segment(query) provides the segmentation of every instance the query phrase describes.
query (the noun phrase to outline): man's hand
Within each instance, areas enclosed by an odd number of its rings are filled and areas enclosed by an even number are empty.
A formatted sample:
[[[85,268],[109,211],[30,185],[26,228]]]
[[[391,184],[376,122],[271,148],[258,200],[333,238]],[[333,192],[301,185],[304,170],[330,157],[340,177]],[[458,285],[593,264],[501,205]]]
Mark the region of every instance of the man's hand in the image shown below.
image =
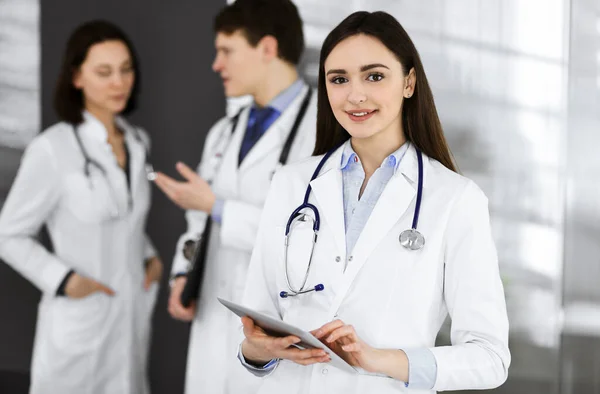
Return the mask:
[[[178,161],[176,168],[186,182],[178,181],[162,173],[157,172],[155,182],[158,187],[166,194],[168,198],[183,209],[198,210],[210,213],[215,202],[216,197],[207,182],[186,165]]]
[[[188,279],[184,276],[176,278],[171,290],[168,306],[168,310],[170,314],[173,318],[181,321],[190,322],[193,320],[196,312],[196,302],[194,301],[187,308],[182,305],[181,300],[181,294]]]

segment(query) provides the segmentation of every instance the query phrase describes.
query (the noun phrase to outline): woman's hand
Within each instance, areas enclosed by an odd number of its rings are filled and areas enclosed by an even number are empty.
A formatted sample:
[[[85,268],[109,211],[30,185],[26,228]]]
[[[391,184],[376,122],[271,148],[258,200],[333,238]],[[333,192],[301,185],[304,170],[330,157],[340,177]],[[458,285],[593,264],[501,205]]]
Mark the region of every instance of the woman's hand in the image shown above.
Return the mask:
[[[326,324],[320,328],[311,332],[311,333],[323,342],[338,355],[351,365],[359,367],[368,372],[383,374],[403,382],[408,382],[409,374],[409,361],[404,351],[397,349],[377,349],[370,346],[359,338],[353,326],[347,325],[342,320],[336,320]]]
[[[155,256],[147,260],[145,271],[144,288],[147,292],[148,291],[153,281],[159,283],[162,276],[163,269],[163,265],[160,259],[156,256]]]
[[[294,336],[280,337],[273,337],[268,335],[259,327],[254,324],[253,320],[247,317],[243,317],[242,320],[244,334],[246,338],[242,344],[242,354],[247,361],[259,364],[268,362],[273,359],[287,359],[302,365],[309,365],[317,363],[322,363],[330,361],[330,358],[323,349],[300,349],[292,345],[299,343],[300,339]]]
[[[316,338],[320,340],[350,365],[359,367],[368,372],[379,372],[379,369],[382,357],[381,351],[370,346],[360,339],[352,325],[346,325],[342,320],[336,320],[322,326],[318,329],[311,332]]]
[[[113,297],[115,293],[113,290],[106,286],[89,278],[80,275],[75,272],[68,280],[65,289],[65,295],[69,297],[69,298],[78,299],[84,298],[88,296],[97,292],[101,292]]]

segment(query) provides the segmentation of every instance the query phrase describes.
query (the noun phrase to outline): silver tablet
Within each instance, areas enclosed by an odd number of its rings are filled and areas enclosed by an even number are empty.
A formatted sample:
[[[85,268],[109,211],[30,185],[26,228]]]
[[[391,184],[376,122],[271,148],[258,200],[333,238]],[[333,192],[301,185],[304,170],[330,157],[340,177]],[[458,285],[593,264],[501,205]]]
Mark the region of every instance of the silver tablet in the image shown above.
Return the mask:
[[[331,360],[328,364],[336,367],[346,372],[356,374],[357,370],[345,361],[315,337],[310,333],[286,323],[281,320],[253,310],[238,304],[217,297],[220,302],[234,313],[240,317],[247,316],[250,318],[269,335],[277,337],[283,337],[291,335],[298,337],[301,341],[296,346],[300,348],[317,348],[322,349],[330,356]]]

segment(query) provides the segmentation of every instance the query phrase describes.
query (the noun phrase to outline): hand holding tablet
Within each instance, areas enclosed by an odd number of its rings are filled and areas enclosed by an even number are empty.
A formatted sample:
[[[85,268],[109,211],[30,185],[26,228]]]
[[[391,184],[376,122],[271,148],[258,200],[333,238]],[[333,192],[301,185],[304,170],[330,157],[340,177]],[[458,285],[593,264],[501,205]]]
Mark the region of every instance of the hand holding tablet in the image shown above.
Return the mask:
[[[301,342],[295,343],[289,343],[290,346],[295,346],[301,349],[321,349],[329,356],[331,360],[329,364],[349,373],[357,373],[356,369],[350,365],[310,333],[288,324],[278,319],[223,299],[217,298],[220,302],[238,316],[242,317],[246,316],[253,320],[255,324],[264,330],[267,335],[274,337],[283,337],[294,336],[299,338]]]

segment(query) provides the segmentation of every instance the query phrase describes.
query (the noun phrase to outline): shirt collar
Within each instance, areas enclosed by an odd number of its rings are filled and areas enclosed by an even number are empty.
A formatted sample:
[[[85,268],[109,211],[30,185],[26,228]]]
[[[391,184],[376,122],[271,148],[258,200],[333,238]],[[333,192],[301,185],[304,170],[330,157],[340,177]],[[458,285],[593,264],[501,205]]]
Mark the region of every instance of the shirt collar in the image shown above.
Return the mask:
[[[274,98],[268,103],[267,107],[271,107],[278,111],[279,113],[283,113],[296,98],[304,88],[305,84],[303,80],[299,78],[287,88],[281,92]],[[252,107],[256,107],[255,102]]]
[[[83,114],[84,122],[78,128],[83,131],[83,135],[95,141],[103,143],[107,143],[108,135],[107,131],[104,125],[93,115],[88,111],[84,109]],[[125,119],[119,116],[115,117],[115,122],[120,129],[127,135],[129,132],[129,126]]]
[[[341,159],[340,168],[342,171],[346,171],[351,168],[352,164],[360,164],[360,160],[352,147],[349,139],[344,145]],[[405,142],[401,147],[384,159],[380,167],[392,167],[395,173],[410,144],[409,142]]]

